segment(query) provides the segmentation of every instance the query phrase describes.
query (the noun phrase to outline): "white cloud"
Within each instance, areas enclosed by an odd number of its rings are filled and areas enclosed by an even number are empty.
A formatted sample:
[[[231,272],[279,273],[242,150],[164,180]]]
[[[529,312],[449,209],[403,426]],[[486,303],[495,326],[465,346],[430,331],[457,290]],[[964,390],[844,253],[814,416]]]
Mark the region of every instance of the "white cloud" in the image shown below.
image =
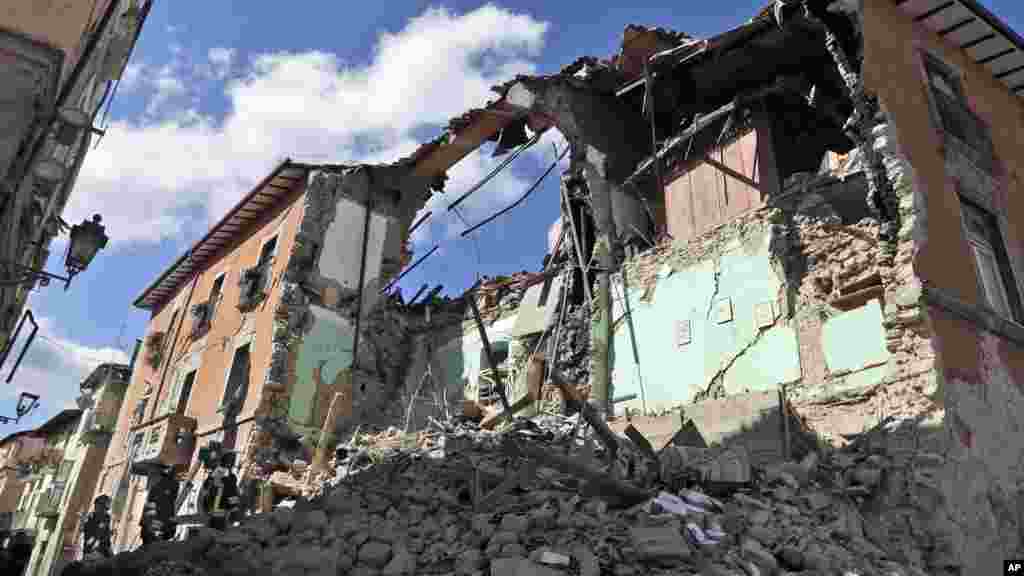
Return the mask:
[[[72,402],[80,394],[79,384],[99,365],[106,362],[129,363],[129,354],[113,346],[91,347],[58,335],[53,321],[45,316],[37,319],[39,330],[25,357],[14,376],[12,383],[2,395],[8,398],[0,409],[6,410],[9,402],[23,391],[39,395],[43,407],[39,410],[57,411]],[[19,353],[29,332],[26,328],[15,344],[14,350]],[[13,363],[13,359],[8,361],[4,374],[5,379]]]
[[[160,68],[150,80],[154,91],[154,93],[150,99],[146,109],[146,113],[151,115],[156,113],[164,103],[173,98],[183,95],[186,91],[184,82],[175,74],[175,70],[173,66],[169,64]]]
[[[459,15],[443,9],[431,9],[408,21],[401,31],[381,34],[368,66],[352,67],[332,54],[318,51],[256,54],[246,70],[222,88],[229,105],[225,118],[213,118],[190,110],[165,111],[160,119],[112,122],[102,146],[88,155],[64,219],[75,221],[95,212],[102,213],[113,243],[151,242],[177,234],[188,211],[202,206],[211,220],[217,220],[282,157],[319,157],[332,162],[391,161],[409,153],[419,144],[412,135],[425,127],[436,126],[494,97],[489,88],[514,74],[535,72],[534,59],[542,49],[546,23],[490,5]],[[521,192],[525,183],[506,171],[466,206],[476,211],[504,202]],[[451,171],[450,189],[456,191],[486,174],[497,161],[473,154]],[[180,75],[156,73],[166,101],[184,89]]]
[[[130,62],[126,67],[120,80],[120,84],[118,89],[127,92],[134,91],[140,84],[143,78],[144,68],[141,63]]]
[[[210,74],[216,79],[223,79],[227,77],[230,72],[235,56],[235,50],[230,48],[222,47],[213,47],[208,52],[208,57],[210,68]]]

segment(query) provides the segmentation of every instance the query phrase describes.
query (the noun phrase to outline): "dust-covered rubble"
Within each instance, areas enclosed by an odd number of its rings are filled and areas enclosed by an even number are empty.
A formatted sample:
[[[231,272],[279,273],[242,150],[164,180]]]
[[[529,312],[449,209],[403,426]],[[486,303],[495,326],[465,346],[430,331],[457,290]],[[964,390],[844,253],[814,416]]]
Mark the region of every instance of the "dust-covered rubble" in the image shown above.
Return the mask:
[[[407,442],[386,441],[383,450],[372,446],[340,451],[339,472],[317,497],[250,518],[226,533],[205,529],[187,542],[160,545],[80,567],[84,574],[152,575],[170,573],[398,576],[416,574],[505,575],[618,575],[690,574],[748,576],[793,574],[911,576],[951,573],[929,564],[937,539],[920,531],[902,539],[895,531],[895,510],[885,508],[894,501],[895,460],[876,451],[812,452],[798,462],[785,462],[737,473],[744,460],[741,450],[725,448],[700,449],[670,445],[662,449],[658,463],[636,466],[645,456],[623,436],[613,461],[574,418],[546,416],[532,420],[517,419],[498,432],[483,431],[470,424],[436,424],[433,433],[415,435]],[[549,463],[526,459],[516,445],[549,452],[552,463],[570,459],[599,478],[561,472]],[[602,482],[627,484],[650,495],[629,505],[608,495]],[[930,454],[916,458],[919,474],[942,463],[943,456]],[[664,475],[690,478],[685,482],[662,482]],[[735,464],[713,466],[724,459]]]

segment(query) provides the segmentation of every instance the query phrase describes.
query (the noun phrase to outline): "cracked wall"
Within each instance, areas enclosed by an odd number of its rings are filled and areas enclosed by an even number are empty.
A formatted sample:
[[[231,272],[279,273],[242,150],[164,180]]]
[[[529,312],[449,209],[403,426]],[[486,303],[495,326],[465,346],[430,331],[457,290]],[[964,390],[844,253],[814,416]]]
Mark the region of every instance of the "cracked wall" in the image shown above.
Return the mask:
[[[307,179],[299,228],[282,282],[282,296],[276,310],[270,367],[266,376],[268,392],[261,410],[264,425],[257,434],[264,461],[278,461],[292,457],[310,458],[308,441],[305,449],[292,449],[290,455],[283,455],[273,442],[303,434],[310,440],[322,427],[335,392],[343,395],[336,427],[339,432],[365,421],[370,424],[386,417],[381,409],[401,386],[411,345],[404,320],[378,292],[396,270],[392,257],[400,251],[403,197],[392,184],[395,179],[392,167],[381,167],[376,180],[368,167],[313,170]],[[358,286],[363,253],[363,234],[367,201],[372,202],[361,303]],[[354,350],[356,315],[361,313],[358,359]]]
[[[888,264],[878,238],[879,225],[864,200],[866,185],[859,153],[848,154],[841,166],[831,159],[828,171],[817,174],[798,174],[788,179],[781,194],[768,200],[768,206],[749,211],[689,241],[666,244],[626,263],[625,269],[639,353],[639,371],[633,358],[631,334],[625,315],[621,276],[615,288],[614,395],[638,394],[627,406],[656,412],[672,405],[751,391],[772,389],[785,384],[790,398],[824,438],[840,441],[844,435],[860,433],[878,422],[883,406],[888,412],[911,413],[928,403],[926,391],[933,387],[931,338],[915,300],[920,291],[909,265],[916,219],[910,168],[896,153],[891,134],[884,126],[875,133],[874,149],[884,157],[891,182],[901,200],[901,240],[894,264]]]
[[[759,211],[745,218],[737,219],[689,244],[680,244],[630,263],[626,269],[632,315],[639,354],[639,372],[632,356],[632,334],[627,321],[621,276],[614,283],[614,396],[637,394],[638,398],[623,404],[626,408],[658,411],[704,398],[767,390],[800,379],[800,368],[795,330],[781,322],[780,297],[785,283],[774,272],[771,265],[771,230],[766,220],[769,211]]]
[[[1015,221],[1024,211],[1017,174],[1022,164],[1017,143],[1024,129],[1020,102],[992,77],[991,73],[884,1],[865,0],[858,15],[864,28],[864,79],[876,91],[899,130],[900,146],[912,166],[914,229],[903,228],[915,249],[902,258],[920,280],[909,279],[895,304],[893,320],[905,318],[909,324],[892,344],[904,347],[909,340],[928,333],[934,342],[933,360],[936,370],[917,393],[931,397],[928,430],[918,431],[919,441],[937,445],[935,451],[944,455],[927,490],[917,490],[930,513],[917,516],[916,523],[940,526],[946,535],[922,561],[933,572],[976,574],[998,571],[1004,558],[1018,557],[1024,549],[1024,446],[1016,415],[1024,406],[1024,356],[1022,332],[1015,321],[999,317],[987,304],[977,279],[973,258],[962,230],[959,195],[972,185],[959,162],[949,162],[958,142],[938,129],[927,90],[922,60],[925,53],[939,57],[958,69],[971,111],[990,127],[995,158],[990,185],[981,187],[987,197],[976,199],[996,215],[1016,285],[1020,286],[1024,247]],[[903,396],[912,396],[914,391],[903,389]]]

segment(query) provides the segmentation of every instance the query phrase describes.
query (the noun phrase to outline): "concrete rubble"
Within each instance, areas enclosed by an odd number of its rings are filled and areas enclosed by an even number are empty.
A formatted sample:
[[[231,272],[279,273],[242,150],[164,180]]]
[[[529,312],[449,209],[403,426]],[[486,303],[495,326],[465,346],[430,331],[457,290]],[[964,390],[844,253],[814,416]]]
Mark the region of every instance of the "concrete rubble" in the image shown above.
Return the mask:
[[[937,555],[942,546],[928,531],[929,501],[909,497],[912,484],[927,485],[930,471],[943,464],[942,455],[918,453],[909,464],[879,448],[869,435],[888,433],[876,430],[838,451],[811,451],[799,460],[752,467],[742,448],[667,445],[651,458],[645,448],[617,435],[614,460],[598,438],[574,417],[545,415],[515,420],[492,433],[470,421],[432,422],[431,429],[408,435],[393,430],[341,446],[334,464],[337,472],[317,496],[252,517],[225,533],[204,529],[189,541],[156,545],[103,562],[81,566],[84,575],[218,574],[359,575],[449,574],[490,576],[680,574],[755,576],[810,574],[910,576],[945,573]],[[608,486],[629,487],[627,499]]]

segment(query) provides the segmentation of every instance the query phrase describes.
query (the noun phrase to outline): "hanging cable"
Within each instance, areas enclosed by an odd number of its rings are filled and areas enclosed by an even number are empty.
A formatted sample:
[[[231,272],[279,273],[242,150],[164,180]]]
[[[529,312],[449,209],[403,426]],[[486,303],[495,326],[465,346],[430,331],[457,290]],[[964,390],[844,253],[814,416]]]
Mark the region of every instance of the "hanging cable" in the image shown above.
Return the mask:
[[[451,203],[448,207],[449,211],[453,210],[471,195],[484,186],[499,173],[503,170],[523,152],[537,142],[543,133],[539,132],[529,140],[520,146],[482,179],[468,190]]]
[[[481,275],[480,270],[482,267],[482,258],[479,243],[479,238],[475,236],[471,236],[472,241],[476,257],[477,263],[475,274],[475,281],[478,282],[481,280]],[[455,209],[455,213],[460,220],[465,226],[469,227],[470,225],[460,210]]]
[[[564,150],[541,176],[526,191],[522,196],[510,205],[472,227],[459,234],[463,237],[500,217],[518,206],[530,196],[539,186],[548,175],[557,167],[559,163],[569,150],[571,146],[567,146]]]

